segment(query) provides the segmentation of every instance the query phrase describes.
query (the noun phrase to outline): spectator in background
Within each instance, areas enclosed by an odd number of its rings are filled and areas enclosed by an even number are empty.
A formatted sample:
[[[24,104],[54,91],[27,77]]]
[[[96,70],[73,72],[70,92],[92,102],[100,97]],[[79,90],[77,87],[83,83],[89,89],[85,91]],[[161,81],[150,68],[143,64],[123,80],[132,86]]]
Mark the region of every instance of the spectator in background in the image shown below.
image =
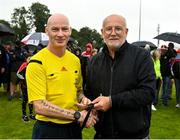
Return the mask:
[[[3,48],[4,46],[6,57],[6,62],[5,71],[5,75],[4,76],[5,80],[3,86],[4,84],[4,88],[8,94],[10,91],[10,77],[11,71],[10,73],[12,61],[12,54],[13,46],[11,42],[6,42],[5,44],[4,42]]]
[[[180,49],[177,50],[177,54],[175,58],[175,59],[172,60],[172,62],[171,71],[175,82],[176,94],[176,108],[180,108]]]
[[[46,46],[40,43],[39,43],[37,47],[37,51],[38,51],[44,48],[45,46],[46,48]]]
[[[33,104],[29,104],[28,103],[28,99],[27,88],[26,80],[25,78],[26,68],[29,62],[31,55],[27,55],[25,62],[22,63],[17,72],[17,76],[20,80],[20,86],[22,93],[22,119],[24,122],[28,122],[29,120],[30,117],[30,119],[35,120],[35,116],[33,114]],[[28,117],[26,111],[26,109],[27,103],[29,108],[29,118]]]
[[[174,44],[170,42],[168,45],[168,51],[167,51],[170,58],[175,58],[177,54],[176,50],[174,48]]]
[[[146,44],[144,48],[149,52],[151,51],[151,49],[149,44]]]
[[[26,68],[28,64],[31,57],[39,51],[39,50],[40,49],[35,46],[31,45],[27,45],[23,47],[26,48],[26,52],[27,50],[25,57],[26,55],[26,59],[25,60],[21,65],[18,70],[16,74],[17,74],[17,76],[20,80],[20,86],[22,93],[22,119],[24,122],[28,122],[30,117],[30,119],[35,120],[35,117],[33,113],[33,104],[29,103],[28,103],[28,99],[27,86],[25,76],[26,72]],[[29,111],[29,119],[27,113],[26,112],[26,108],[28,104]]]
[[[12,52],[12,59],[11,68],[10,72],[11,70],[10,81],[10,90],[9,101],[11,101],[12,100],[14,96],[18,96],[17,89],[17,85],[19,82],[19,80],[16,74],[16,73],[18,70],[18,69],[20,66],[25,60],[26,50],[21,47],[21,43],[18,41],[17,41],[14,48]]]
[[[81,53],[82,51],[80,47],[78,47],[74,49],[73,53],[79,58],[81,58]]]
[[[98,51],[95,47],[92,51],[92,56],[96,55],[98,52]]]
[[[0,43],[0,87],[2,83],[3,85],[5,78],[4,80],[5,76],[6,64],[7,59],[6,61],[6,53],[4,48]]]
[[[85,46],[85,51],[82,52],[82,56],[90,58],[92,56],[92,52],[93,48],[92,43],[87,43]]]
[[[176,50],[174,48],[174,43],[171,42],[169,43],[168,44],[169,55],[173,57],[170,58],[170,67],[173,65],[171,64],[172,62],[175,58],[177,54]],[[174,82],[174,78],[173,77],[171,73],[171,76],[170,83],[169,94],[168,99],[171,100],[172,98],[172,87]]]
[[[162,78],[163,83],[162,86],[162,101],[163,105],[168,106],[168,102],[170,97],[171,87],[171,72],[170,68],[171,66],[171,62],[170,62],[172,58],[176,56],[176,52],[174,50],[174,44],[169,42],[168,47],[164,45],[161,46],[161,49],[162,53],[160,59],[160,63],[161,67],[160,67]]]
[[[154,106],[158,104],[159,94],[160,89],[161,85],[162,78],[160,68],[160,54],[161,56],[159,49],[158,51],[157,49],[152,52],[153,63],[154,61],[154,66],[156,77],[156,92],[154,100],[153,99],[152,110],[154,110],[155,112],[156,108]]]
[[[85,51],[83,51],[81,55],[82,55],[81,59],[82,69],[83,83],[83,88],[85,91],[86,87],[86,75],[87,77],[86,73],[87,69],[87,65],[89,61],[89,60],[92,55],[93,48],[92,43],[87,43],[85,46]]]

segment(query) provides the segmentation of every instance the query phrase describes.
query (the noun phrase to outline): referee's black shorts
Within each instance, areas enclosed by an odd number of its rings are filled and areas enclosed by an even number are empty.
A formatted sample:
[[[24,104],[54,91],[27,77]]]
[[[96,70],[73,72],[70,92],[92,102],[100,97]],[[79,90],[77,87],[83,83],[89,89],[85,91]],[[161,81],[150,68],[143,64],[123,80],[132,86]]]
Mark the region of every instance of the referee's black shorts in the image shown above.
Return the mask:
[[[32,136],[32,139],[82,139],[82,134],[81,129],[79,124],[74,122],[73,123],[65,124],[58,124],[50,122],[46,122],[37,120],[35,124],[34,125]]]

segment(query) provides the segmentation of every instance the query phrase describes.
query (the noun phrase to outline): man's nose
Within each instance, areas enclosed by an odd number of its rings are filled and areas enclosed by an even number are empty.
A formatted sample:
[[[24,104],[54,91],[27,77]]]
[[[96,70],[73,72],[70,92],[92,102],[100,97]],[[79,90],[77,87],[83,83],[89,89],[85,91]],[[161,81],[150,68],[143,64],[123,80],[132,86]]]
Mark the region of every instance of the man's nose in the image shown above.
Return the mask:
[[[116,35],[116,29],[114,28],[112,28],[112,32],[111,35]]]
[[[58,36],[62,36],[63,35],[63,31],[60,29],[59,28],[58,35]]]

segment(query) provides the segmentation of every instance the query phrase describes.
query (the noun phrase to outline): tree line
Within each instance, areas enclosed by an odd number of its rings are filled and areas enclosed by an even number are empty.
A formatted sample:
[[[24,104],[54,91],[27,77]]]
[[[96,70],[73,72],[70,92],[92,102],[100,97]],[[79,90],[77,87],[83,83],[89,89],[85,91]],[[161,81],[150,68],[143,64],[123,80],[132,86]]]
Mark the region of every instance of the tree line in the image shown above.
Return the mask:
[[[13,12],[11,15],[11,19],[10,23],[6,21],[2,20],[0,20],[0,23],[3,23],[13,28],[15,32],[15,37],[11,38],[11,40],[18,40],[20,41],[24,37],[33,31],[38,32],[44,32],[47,21],[49,17],[50,15],[51,17],[50,10],[47,8],[49,7],[38,2],[34,3],[32,3],[32,5],[27,9],[23,6],[18,8],[14,8]],[[102,38],[100,34],[94,29],[92,29],[88,27],[84,27],[77,31],[77,30],[73,28],[72,31],[72,37],[76,40],[77,40],[79,46],[82,48],[89,42],[93,43],[93,44],[95,48],[99,48],[102,44]]]

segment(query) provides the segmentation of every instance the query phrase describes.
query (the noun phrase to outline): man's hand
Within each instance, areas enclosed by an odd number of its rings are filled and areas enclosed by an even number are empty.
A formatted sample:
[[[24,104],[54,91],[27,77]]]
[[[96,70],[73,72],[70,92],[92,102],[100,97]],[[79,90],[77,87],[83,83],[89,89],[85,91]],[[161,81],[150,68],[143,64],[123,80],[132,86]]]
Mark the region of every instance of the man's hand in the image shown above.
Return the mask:
[[[90,105],[91,101],[91,100],[84,96],[82,99],[83,100],[79,103],[77,103],[78,108],[82,110],[88,109],[87,108],[89,103]]]
[[[99,121],[97,114],[97,113],[95,114],[93,113],[97,111],[92,111],[89,117],[87,122],[86,123],[86,128],[90,128],[94,126],[97,122],[98,121]]]
[[[86,128],[90,128],[94,126],[98,120],[97,114],[95,110],[91,112],[89,117],[86,123]],[[84,110],[79,113],[81,113],[81,117],[79,118],[78,122],[80,122],[81,127],[83,123],[87,114],[87,112],[88,111]]]
[[[101,96],[99,97],[92,101],[92,102],[94,105],[94,109],[104,111],[106,111],[111,108],[112,104],[111,102],[111,98],[109,97]]]
[[[1,72],[2,75],[5,71],[5,69],[6,68],[2,67],[0,72]]]

